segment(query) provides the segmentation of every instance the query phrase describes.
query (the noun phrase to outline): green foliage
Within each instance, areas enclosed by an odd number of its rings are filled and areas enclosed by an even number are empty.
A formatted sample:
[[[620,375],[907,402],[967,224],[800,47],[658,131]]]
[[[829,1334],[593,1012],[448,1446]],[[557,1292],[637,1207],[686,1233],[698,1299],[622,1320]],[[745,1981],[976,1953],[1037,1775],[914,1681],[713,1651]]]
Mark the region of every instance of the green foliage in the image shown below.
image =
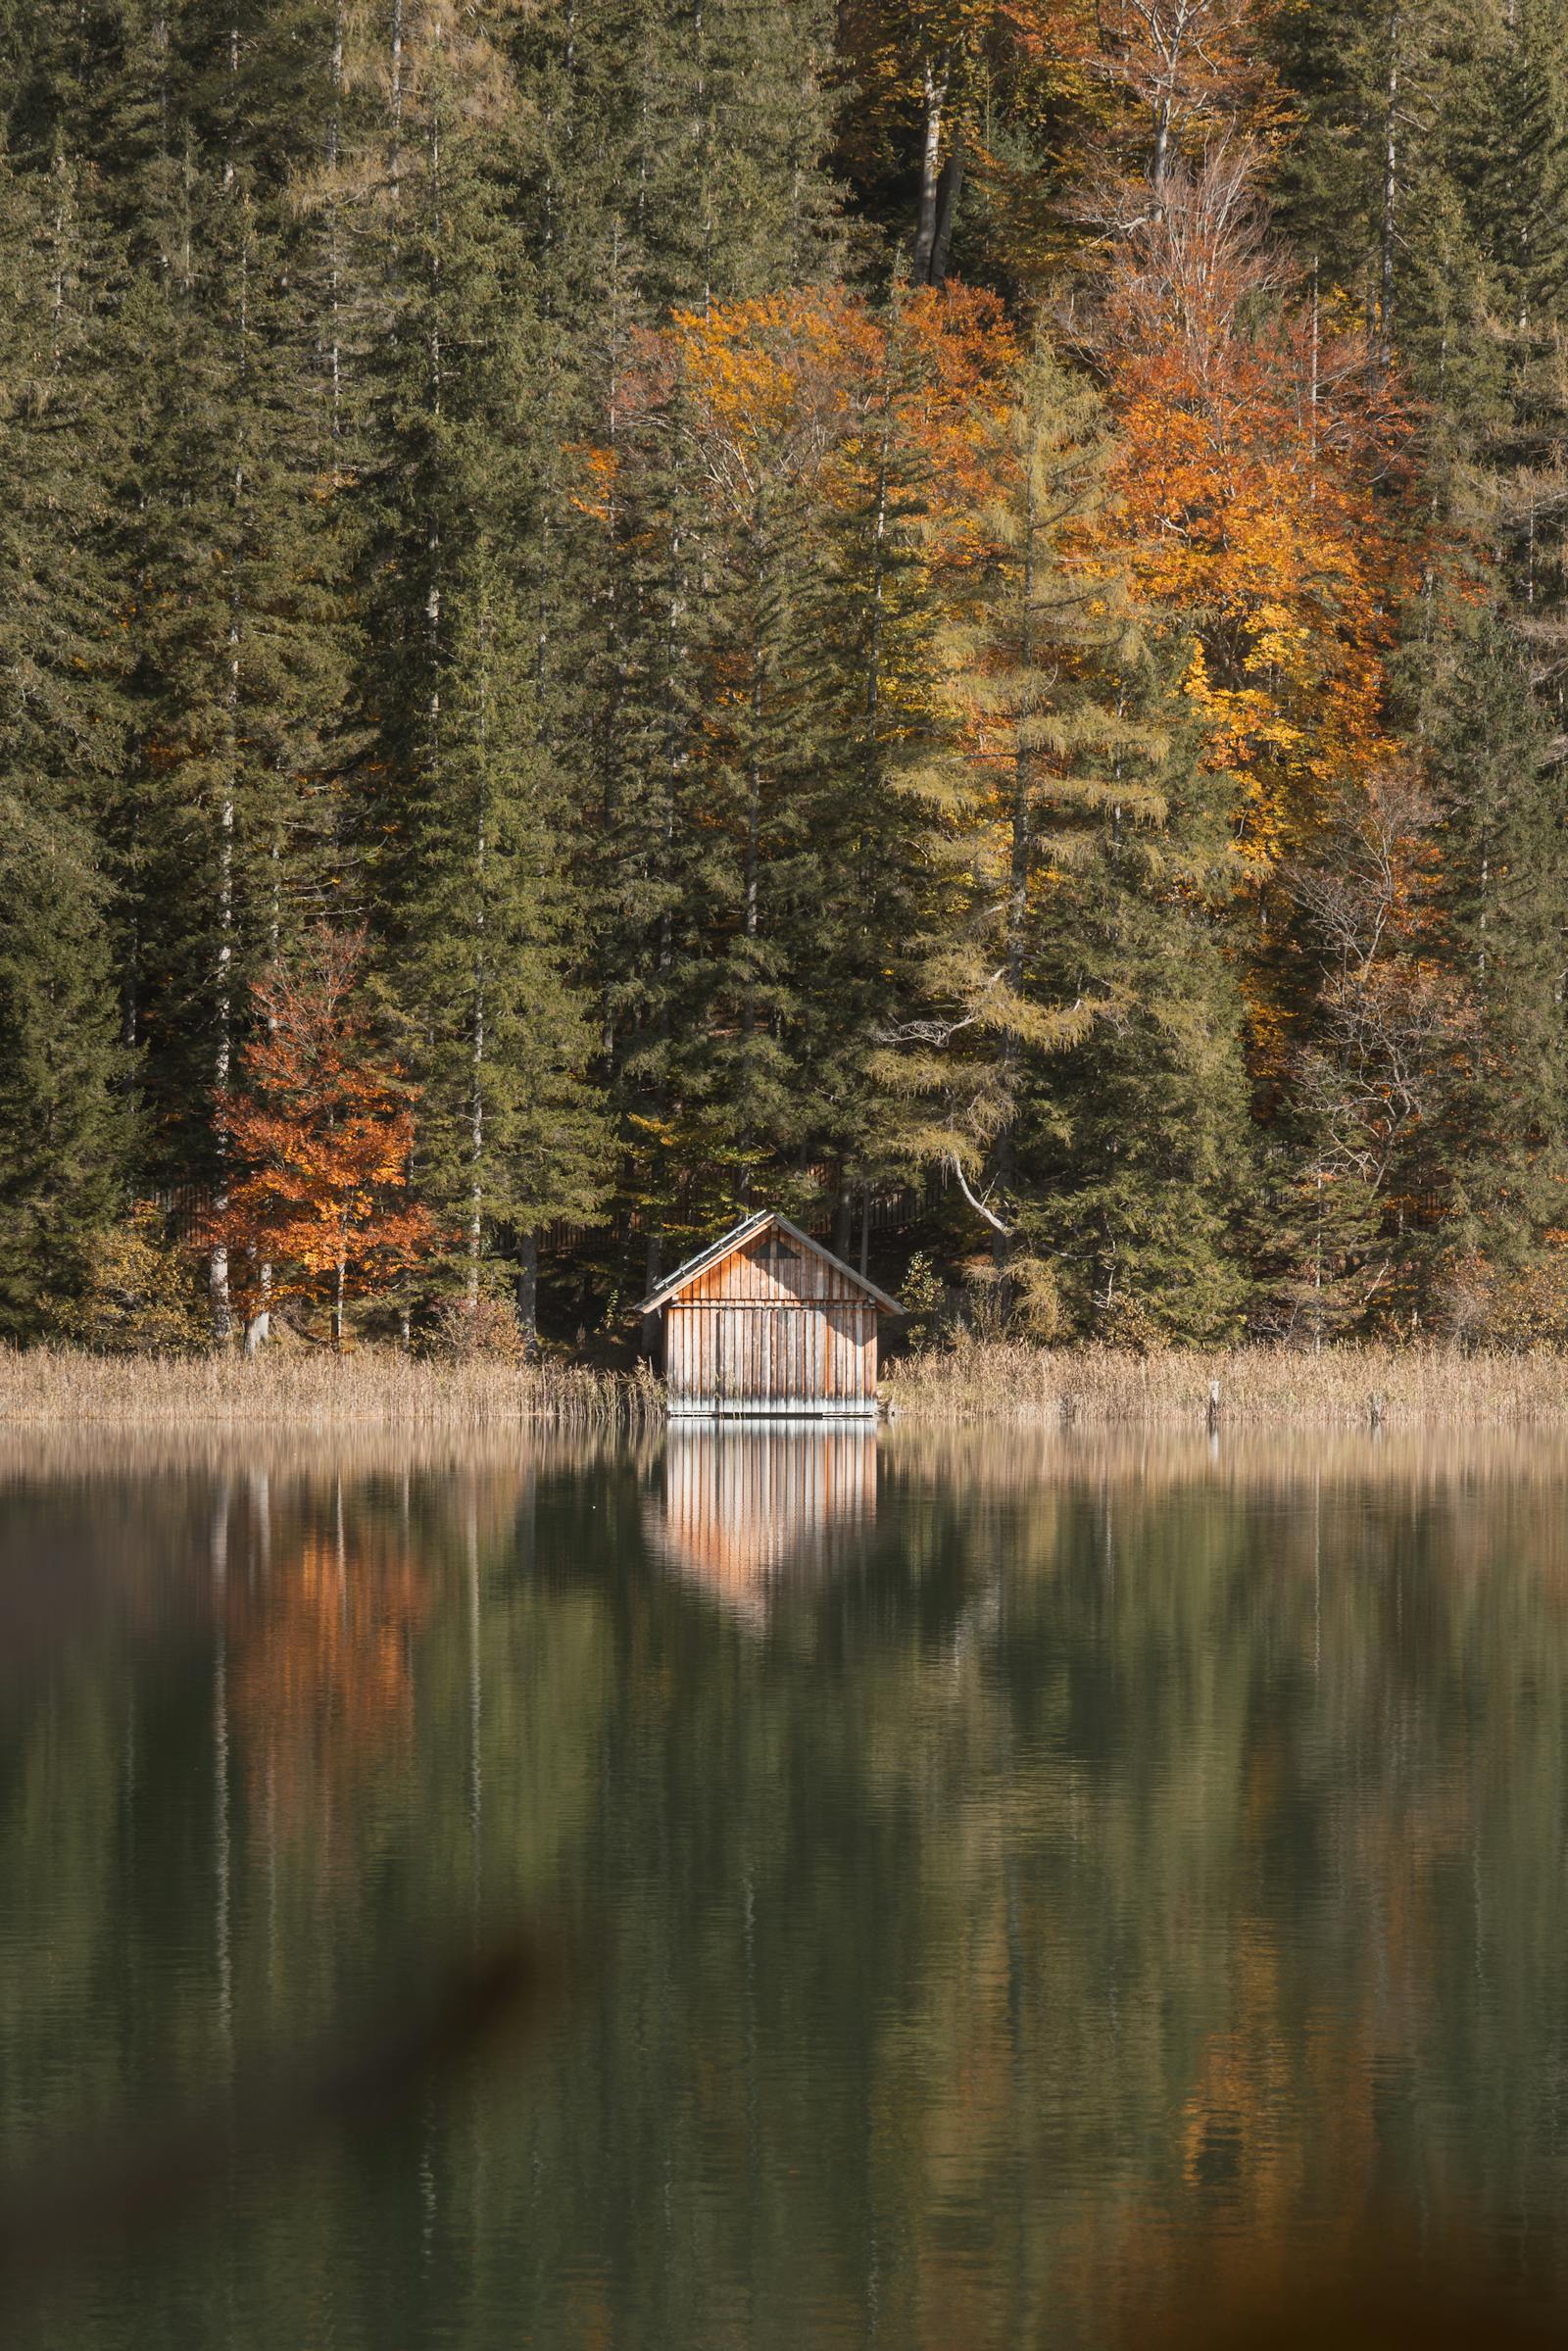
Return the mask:
[[[24,1339],[67,1310],[87,1285],[98,1238],[114,1213],[128,1137],[126,1108],[116,1088],[122,1067],[117,1040],[101,876],[94,870],[92,842],[56,810],[46,818],[0,786],[0,903],[7,910],[0,932],[0,1336]]]
[[[937,1268],[923,1251],[917,1250],[911,1257],[906,1270],[900,1294],[906,1314],[907,1335],[912,1346],[918,1349],[930,1347],[939,1336],[947,1309],[947,1286]]]
[[[68,1309],[56,1310],[59,1334],[97,1352],[181,1354],[202,1351],[212,1343],[206,1284],[191,1249],[168,1238],[165,1213],[155,1201],[139,1201],[97,1238],[79,1296]]]
[[[990,1241],[981,1320],[1145,1344],[1420,1327],[1452,1296],[1545,1280],[1568,1186],[1568,849],[1557,805],[1568,720],[1568,72],[1562,0],[1308,1],[1230,25],[1183,136],[1198,173],[1162,220],[1221,199],[1212,316],[1163,311],[1146,385],[1178,383],[1150,458],[1194,421],[1179,528],[1200,540],[1237,502],[1209,473],[1246,432],[1255,545],[1334,494],[1316,460],[1347,443],[1371,535],[1356,707],[1316,763],[1263,648],[1277,617],[1239,542],[1216,611],[1162,562],[1124,465],[1140,429],[1104,319],[1115,271],[1180,269],[1129,197],[1138,150],[1081,11],[633,0],[467,13],[74,9],[10,10],[0,179],[1,869],[9,916],[0,944],[0,1323],[21,1338],[73,1310],[126,1196],[232,1183],[221,1099],[251,1037],[250,986],[320,920],[367,929],[380,1009],[420,1094],[414,1176],[450,1242],[430,1290],[531,1298],[540,1240],[558,1221],[598,1230],[570,1279],[570,1321],[597,1325],[689,1241],[764,1197],[804,1216],[942,1164],[958,1179],[943,1260]],[[1334,932],[1343,827],[1378,802],[1382,772],[1425,798],[1372,932]],[[1300,774],[1291,871],[1240,890],[1245,777],[1272,759]],[[1201,733],[1186,648],[1242,632],[1232,742]],[[906,283],[921,141],[937,132],[942,253]],[[1252,107],[1271,214],[1253,223],[1242,146]],[[1222,381],[1270,388],[1272,427],[1228,415]]]
[[[0,548],[7,590],[0,602],[0,1336],[29,1337],[82,1291],[97,1235],[114,1211],[130,1138],[112,955],[113,895],[105,833],[118,778],[122,662],[116,640],[113,573],[105,559],[102,483],[93,476],[100,441],[104,352],[90,313],[90,255],[74,173],[24,178],[0,156],[0,294],[8,327],[0,377]]]

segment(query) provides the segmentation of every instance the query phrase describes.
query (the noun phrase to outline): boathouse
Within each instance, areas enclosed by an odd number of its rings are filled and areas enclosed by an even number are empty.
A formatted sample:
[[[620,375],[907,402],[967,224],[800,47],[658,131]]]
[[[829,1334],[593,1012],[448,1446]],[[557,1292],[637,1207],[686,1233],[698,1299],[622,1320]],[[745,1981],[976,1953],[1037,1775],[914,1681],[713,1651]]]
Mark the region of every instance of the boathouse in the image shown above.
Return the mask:
[[[746,1219],[680,1267],[642,1303],[641,1312],[662,1317],[662,1356],[668,1412],[673,1416],[861,1416],[875,1414],[877,1392],[877,1316],[900,1311],[898,1302],[775,1211],[761,1211]]]

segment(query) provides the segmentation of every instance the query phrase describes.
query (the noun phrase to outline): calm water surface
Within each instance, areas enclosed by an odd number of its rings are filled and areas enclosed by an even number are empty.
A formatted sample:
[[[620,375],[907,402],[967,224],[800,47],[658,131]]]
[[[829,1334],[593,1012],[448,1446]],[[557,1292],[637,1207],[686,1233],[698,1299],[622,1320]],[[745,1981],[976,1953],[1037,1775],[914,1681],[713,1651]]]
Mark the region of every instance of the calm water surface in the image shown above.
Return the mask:
[[[641,1447],[398,1443],[0,1444],[0,2160],[30,2180],[62,2148],[118,2146],[181,2109],[217,2104],[209,2185],[172,2229],[100,2239],[88,2195],[70,2274],[15,2286],[0,2334],[23,2351],[165,2351],[180,2344],[417,2351],[425,2346],[1085,2345],[1147,2341],[1151,2317],[1194,2290],[1214,2304],[1328,2267],[1367,2240],[1482,2249],[1539,2299],[1568,2282],[1568,1454],[1506,1440],[1206,1442],[892,1435],[681,1435]],[[245,2082],[364,2034],[522,1920],[550,1932],[570,1981],[526,2044],[468,2056],[379,2122],[264,2157],[248,2136]]]

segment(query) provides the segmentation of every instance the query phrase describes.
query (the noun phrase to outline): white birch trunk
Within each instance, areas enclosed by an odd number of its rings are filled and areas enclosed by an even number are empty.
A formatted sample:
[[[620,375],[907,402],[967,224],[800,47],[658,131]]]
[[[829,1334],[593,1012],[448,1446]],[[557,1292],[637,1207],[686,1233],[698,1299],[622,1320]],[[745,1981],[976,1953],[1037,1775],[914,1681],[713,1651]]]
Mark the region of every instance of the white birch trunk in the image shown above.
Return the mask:
[[[918,214],[912,268],[913,281],[919,286],[930,282],[937,231],[938,191],[941,169],[942,134],[949,79],[946,63],[940,70],[928,59],[923,66],[925,123],[921,157]]]

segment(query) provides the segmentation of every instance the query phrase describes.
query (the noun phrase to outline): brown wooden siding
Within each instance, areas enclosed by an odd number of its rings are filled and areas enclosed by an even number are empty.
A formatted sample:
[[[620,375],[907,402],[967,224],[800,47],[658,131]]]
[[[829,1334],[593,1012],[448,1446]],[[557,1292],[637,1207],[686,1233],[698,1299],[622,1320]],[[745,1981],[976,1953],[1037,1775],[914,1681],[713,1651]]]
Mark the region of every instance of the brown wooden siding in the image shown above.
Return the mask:
[[[808,1250],[780,1267],[763,1260],[766,1234],[705,1270],[665,1308],[665,1383],[671,1411],[865,1413],[875,1408],[877,1378],[876,1310],[848,1272]]]

